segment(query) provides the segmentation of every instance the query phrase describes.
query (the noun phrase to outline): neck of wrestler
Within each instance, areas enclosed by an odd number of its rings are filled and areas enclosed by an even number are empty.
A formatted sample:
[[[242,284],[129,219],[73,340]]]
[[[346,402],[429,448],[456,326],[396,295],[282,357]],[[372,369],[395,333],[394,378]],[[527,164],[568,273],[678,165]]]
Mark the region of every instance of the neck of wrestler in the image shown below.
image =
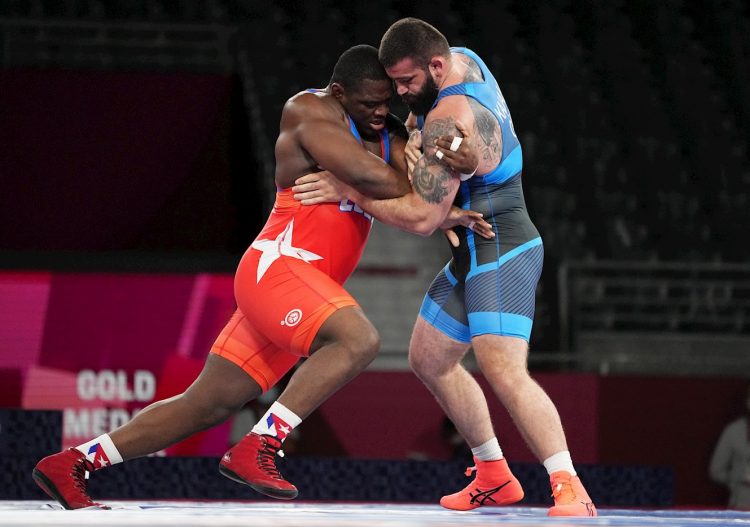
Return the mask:
[[[362,140],[367,143],[374,143],[378,145],[378,153],[380,150],[380,142],[381,138],[380,131],[373,130],[368,126],[360,126],[355,120],[355,125],[359,133]]]
[[[377,144],[378,146],[378,153],[380,148],[380,141],[381,137],[380,132],[370,129],[372,128],[360,126],[355,120],[355,126],[357,129],[363,142]]]
[[[452,53],[445,59],[443,70],[445,70],[445,74],[440,75],[436,80],[436,84],[438,85],[438,92],[450,86],[461,83],[464,77],[465,71],[460,71],[466,69],[465,65],[453,59]]]

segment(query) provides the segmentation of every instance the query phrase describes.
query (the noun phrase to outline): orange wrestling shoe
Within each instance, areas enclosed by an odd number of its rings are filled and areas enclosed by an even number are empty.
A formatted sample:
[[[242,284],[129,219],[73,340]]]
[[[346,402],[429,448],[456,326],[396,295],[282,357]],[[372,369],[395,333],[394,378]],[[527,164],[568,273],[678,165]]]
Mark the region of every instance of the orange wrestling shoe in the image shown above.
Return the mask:
[[[443,507],[454,510],[471,510],[481,506],[498,506],[507,505],[523,500],[524,492],[520,484],[510,470],[506,460],[481,461],[474,458],[476,466],[466,469],[466,475],[470,476],[476,470],[476,477],[467,487],[456,493],[442,497],[440,503]]]
[[[597,510],[591,499],[588,495],[578,476],[572,476],[566,471],[559,471],[551,474],[550,478],[550,482],[555,505],[549,509],[548,516],[586,516],[593,517],[597,516]]]

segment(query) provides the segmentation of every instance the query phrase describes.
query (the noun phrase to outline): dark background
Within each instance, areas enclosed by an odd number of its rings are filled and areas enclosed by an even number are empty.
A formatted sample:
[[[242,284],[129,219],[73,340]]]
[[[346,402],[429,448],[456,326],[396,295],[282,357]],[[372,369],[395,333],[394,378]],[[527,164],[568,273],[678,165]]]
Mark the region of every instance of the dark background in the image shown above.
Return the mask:
[[[0,15],[10,20],[28,19],[117,24],[219,24],[239,28],[229,43],[232,53],[242,50],[251,57],[264,132],[273,144],[282,103],[299,89],[326,84],[338,53],[356,43],[376,44],[392,20],[409,15],[422,16],[444,32],[452,45],[466,45],[477,51],[496,74],[511,109],[524,150],[526,192],[530,210],[542,230],[549,257],[742,261],[746,261],[747,191],[750,181],[746,144],[750,135],[750,101],[747,82],[748,11],[743,2],[528,2],[450,1],[401,3],[319,2],[160,1],[16,1],[0,4]],[[35,61],[6,50],[0,97],[2,175],[0,191],[0,248],[12,250],[191,250],[238,254],[256,233],[265,214],[255,178],[254,147],[237,72],[185,72],[173,64],[128,66],[127,57],[105,61],[62,53],[60,44]],[[18,31],[5,27],[4,39],[14,45]],[[395,103],[394,110],[404,116],[403,106]]]
[[[530,212],[545,241],[545,262],[533,346],[560,355],[566,346],[557,329],[558,271],[568,261],[656,264],[669,262],[685,266],[747,264],[750,174],[747,145],[750,138],[750,11],[745,2],[726,0],[493,2],[489,0],[389,2],[289,1],[270,3],[233,0],[13,0],[0,3],[0,268],[20,270],[230,272],[262,225],[270,206],[268,162],[284,100],[301,89],[326,85],[337,56],[351,44],[377,44],[384,30],[400,16],[418,16],[438,26],[452,45],[466,45],[480,54],[498,78],[524,150],[524,188]],[[747,339],[750,323],[744,274],[727,281],[734,322],[717,334]],[[732,401],[750,372],[731,368],[728,373]],[[620,444],[612,458],[659,463]],[[666,397],[654,405],[665,412],[687,412]],[[628,378],[609,382],[626,393]],[[712,503],[721,504],[719,488],[711,488]],[[608,415],[601,426],[616,426],[617,417]],[[716,411],[722,419],[735,413],[727,407]],[[393,110],[404,118],[405,108],[395,100]],[[571,369],[561,359],[548,369]],[[651,383],[647,373],[631,389]],[[695,470],[705,472],[705,457]],[[713,348],[696,352],[710,357]],[[648,440],[638,443],[648,453]]]

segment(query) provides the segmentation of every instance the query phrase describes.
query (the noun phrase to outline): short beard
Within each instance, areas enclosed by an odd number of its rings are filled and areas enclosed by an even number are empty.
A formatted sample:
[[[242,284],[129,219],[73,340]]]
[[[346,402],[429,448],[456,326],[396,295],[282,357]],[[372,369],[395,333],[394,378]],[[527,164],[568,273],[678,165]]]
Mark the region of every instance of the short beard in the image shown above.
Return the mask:
[[[415,115],[424,116],[430,111],[438,96],[439,90],[431,75],[427,71],[427,75],[425,83],[421,91],[414,96],[414,100],[410,103],[406,103],[410,111]]]

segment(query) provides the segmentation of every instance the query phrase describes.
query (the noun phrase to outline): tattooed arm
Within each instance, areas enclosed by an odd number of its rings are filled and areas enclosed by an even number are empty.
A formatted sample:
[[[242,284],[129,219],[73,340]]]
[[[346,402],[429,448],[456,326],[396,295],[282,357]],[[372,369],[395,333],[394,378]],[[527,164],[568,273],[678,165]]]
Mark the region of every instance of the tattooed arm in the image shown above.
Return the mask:
[[[361,207],[383,222],[413,233],[425,236],[429,235],[439,227],[447,215],[460,184],[457,174],[435,157],[436,150],[435,142],[438,137],[448,135],[459,135],[455,125],[455,119],[451,114],[453,104],[441,104],[428,115],[423,131],[424,154],[418,160],[411,175],[412,191],[398,199],[378,200],[356,193],[350,198]]]
[[[475,140],[479,163],[477,170],[477,174],[482,175],[489,173],[496,168],[499,163],[502,156],[503,142],[499,123],[491,112],[472,98],[467,98],[467,102],[473,117],[473,136],[477,139]]]
[[[453,105],[452,115],[466,124],[472,139],[471,152],[462,151],[457,154],[453,154],[448,150],[456,134],[448,134],[438,139],[437,145],[442,150],[444,155],[443,160],[459,171],[465,173],[487,174],[496,168],[501,159],[503,147],[500,125],[491,111],[486,108],[476,100],[470,97],[460,97],[454,96],[442,100],[440,104],[448,103]],[[453,58],[464,66],[465,70],[462,82],[467,83],[479,82],[484,79],[480,68],[472,58],[462,54],[454,54]],[[461,158],[470,163],[461,167],[460,162]]]

